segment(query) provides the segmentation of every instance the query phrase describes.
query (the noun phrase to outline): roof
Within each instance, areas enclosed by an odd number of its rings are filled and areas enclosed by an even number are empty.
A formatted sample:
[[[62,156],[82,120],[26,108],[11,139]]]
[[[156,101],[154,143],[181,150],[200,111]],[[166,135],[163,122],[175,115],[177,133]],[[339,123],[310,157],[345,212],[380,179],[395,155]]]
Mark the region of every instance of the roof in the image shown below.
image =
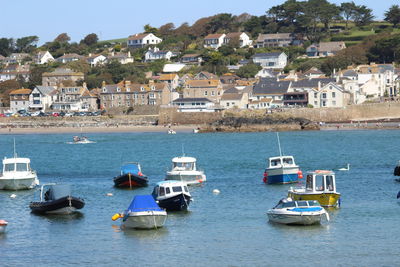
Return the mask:
[[[291,33],[277,33],[275,34],[259,34],[258,39],[257,37],[257,42],[262,42],[267,39],[291,39]]]
[[[287,92],[290,84],[290,81],[277,81],[276,79],[266,78],[261,78],[259,82],[255,84],[253,90],[253,94],[283,94]]]
[[[272,52],[268,53],[258,53],[252,56],[252,58],[261,57],[271,58],[272,57],[277,57],[281,55],[283,53],[284,55],[284,52]]]
[[[336,82],[336,79],[334,78],[316,78],[314,79],[305,79],[292,82],[291,87],[292,88],[314,88],[318,87],[319,83],[320,83],[321,86],[323,86],[331,82]]]
[[[345,43],[342,41],[338,42],[320,42],[318,46],[318,50],[319,52],[323,52],[325,51],[330,52],[339,51],[345,48],[346,48]]]
[[[196,158],[192,157],[178,156],[180,157],[174,157],[172,160],[172,162],[177,162],[181,163],[184,162],[182,163],[189,162],[196,162]]]
[[[187,55],[183,55],[182,58],[189,58],[202,56],[199,54],[185,54]]]
[[[176,64],[165,64],[163,68],[163,72],[178,72],[182,70],[186,65],[184,64],[174,63]]]
[[[271,98],[263,98],[259,100],[254,100],[249,103],[251,104],[265,103],[269,103],[273,101],[273,99]]]
[[[56,88],[52,86],[36,86],[35,88],[39,90],[43,95],[47,95],[54,91],[55,89],[56,91]]]
[[[244,33],[242,32],[234,32],[226,34],[226,37],[224,38],[238,38]]]
[[[30,89],[16,89],[18,90],[14,90],[9,93],[10,95],[21,94],[29,94],[33,91]]]
[[[179,98],[173,101],[174,103],[181,102],[179,103],[184,102],[213,102],[207,98]]]
[[[352,69],[348,70],[343,71],[343,76],[348,77],[353,77],[358,75],[356,71]]]
[[[81,72],[75,72],[70,69],[66,68],[58,68],[51,72],[46,72],[41,75],[44,76],[78,76],[83,76],[85,75]]]
[[[84,56],[79,55],[75,53],[72,53],[68,54],[64,54],[64,55],[57,58],[58,59],[65,59],[72,58],[76,58],[81,59],[79,58],[84,58]]]
[[[138,40],[142,39],[151,34],[152,33],[141,33],[143,34],[138,34],[132,35],[128,37],[128,40]]]
[[[243,98],[243,94],[239,93],[224,93],[221,98],[221,101],[226,100],[241,100]]]
[[[218,39],[224,35],[225,34],[211,34],[207,35],[204,39]]]
[[[216,79],[211,79],[207,80],[187,80],[186,83],[189,87],[217,87],[220,83],[220,81]]]
[[[161,81],[167,81],[175,79],[175,77],[178,75],[176,74],[173,73],[169,74],[161,74],[160,78],[158,79]]]

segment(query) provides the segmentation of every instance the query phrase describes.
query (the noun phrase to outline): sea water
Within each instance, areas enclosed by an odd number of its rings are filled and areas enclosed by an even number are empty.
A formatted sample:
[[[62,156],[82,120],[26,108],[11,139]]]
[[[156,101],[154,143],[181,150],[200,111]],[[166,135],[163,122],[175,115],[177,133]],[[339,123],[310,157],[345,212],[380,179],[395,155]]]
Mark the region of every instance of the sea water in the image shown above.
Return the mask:
[[[93,144],[66,144],[72,138],[70,134],[51,134],[3,135],[0,141],[0,156],[12,156],[14,137],[18,155],[31,158],[31,165],[37,172],[41,183],[67,183],[72,185],[73,195],[85,199],[86,204],[79,214],[68,216],[40,216],[30,213],[29,202],[38,198],[38,189],[20,192],[0,191],[0,218],[10,222],[5,235],[0,235],[0,266],[60,266],[64,265],[97,266],[125,265],[132,266],[388,266],[399,265],[400,207],[396,197],[400,184],[394,181],[393,170],[400,157],[399,148],[400,130],[377,130],[373,131],[329,131],[287,132],[279,133],[283,154],[292,155],[303,171],[319,169],[337,170],[351,164],[350,171],[336,171],[337,189],[342,195],[341,208],[329,211],[331,219],[329,223],[312,226],[289,226],[269,223],[266,212],[285,196],[291,185],[265,185],[262,180],[267,158],[279,154],[278,145],[275,133],[216,133],[204,134],[180,133],[173,135],[162,133],[123,133],[91,134],[90,139],[97,142]],[[194,199],[189,212],[169,213],[164,228],[156,230],[121,230],[119,221],[111,221],[112,214],[125,211],[135,194],[150,194],[156,182],[163,180],[173,157],[182,155],[183,151],[188,156],[197,157],[199,168],[204,169],[208,181],[201,186],[189,188]],[[118,175],[121,164],[128,161],[139,161],[142,166],[142,172],[149,177],[149,187],[132,190],[121,190],[113,187],[113,177]],[[221,194],[213,194],[213,189],[218,189]],[[16,194],[17,198],[9,198],[12,193]]]

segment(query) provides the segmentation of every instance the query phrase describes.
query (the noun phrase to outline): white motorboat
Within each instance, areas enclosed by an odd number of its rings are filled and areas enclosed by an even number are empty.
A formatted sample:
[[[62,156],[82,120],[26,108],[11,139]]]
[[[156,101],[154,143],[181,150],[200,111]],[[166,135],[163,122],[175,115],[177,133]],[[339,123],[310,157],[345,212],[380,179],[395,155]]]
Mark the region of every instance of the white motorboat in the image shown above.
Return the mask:
[[[167,133],[170,134],[176,134],[176,131],[172,130],[174,129],[169,129]]]
[[[294,201],[290,198],[285,198],[280,200],[278,204],[267,212],[268,217],[271,222],[279,223],[283,224],[306,225],[319,224],[324,217],[329,222],[329,215],[326,211],[318,202],[314,200],[302,201]]]
[[[15,152],[13,158],[4,158],[2,162],[3,164],[3,172],[0,176],[0,190],[20,190],[31,189],[38,185],[39,181],[37,176],[36,171],[32,170],[30,164],[30,158],[18,158]]]
[[[88,139],[88,137],[81,135],[83,136],[73,136],[73,142],[67,142],[70,144],[86,144],[95,143],[95,141],[92,141]]]
[[[8,224],[8,222],[4,220],[0,220],[0,234],[5,233],[6,228]]]
[[[162,181],[157,183],[153,190],[152,196],[156,201],[160,207],[165,209],[168,211],[178,211],[187,210],[189,205],[192,200],[191,195],[185,182],[179,181],[170,180],[166,181]]]
[[[155,229],[159,228],[163,226],[166,220],[167,216],[167,212],[159,207],[151,195],[136,195],[132,201],[128,209],[122,214],[116,214],[111,218],[114,220],[121,218],[123,219],[122,226],[126,228],[145,229]]]
[[[176,180],[185,182],[189,185],[199,184],[206,181],[206,176],[203,171],[197,170],[196,162],[196,158],[192,157],[181,156],[179,157],[174,157],[172,160],[172,169],[167,172],[165,180]]]

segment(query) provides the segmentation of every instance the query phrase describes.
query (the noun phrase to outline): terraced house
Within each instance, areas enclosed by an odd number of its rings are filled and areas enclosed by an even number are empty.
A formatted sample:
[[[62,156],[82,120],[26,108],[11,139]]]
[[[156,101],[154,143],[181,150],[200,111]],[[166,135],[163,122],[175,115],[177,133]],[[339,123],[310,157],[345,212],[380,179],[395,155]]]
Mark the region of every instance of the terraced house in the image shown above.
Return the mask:
[[[11,112],[16,112],[20,110],[28,110],[29,108],[29,97],[32,91],[33,90],[21,88],[23,89],[19,89],[11,91],[9,95],[10,97],[10,108]]]
[[[56,98],[53,102],[51,106],[52,110],[73,111],[96,111],[98,108],[97,97],[91,94],[87,88],[84,82],[83,86],[79,86],[67,87],[62,85],[57,89]]]
[[[184,86],[183,93],[183,98],[207,98],[211,100],[215,103],[219,103],[221,99],[223,92],[223,87],[221,81],[218,79],[209,79],[205,80],[187,80]]]
[[[100,99],[101,107],[105,109],[120,107],[133,107],[137,105],[150,105],[154,106],[165,105],[169,104],[171,100],[171,93],[169,85],[165,83],[159,83],[149,82],[149,84],[140,84],[132,83],[129,81],[122,81],[121,83],[108,85],[104,82],[103,82],[100,95]]]

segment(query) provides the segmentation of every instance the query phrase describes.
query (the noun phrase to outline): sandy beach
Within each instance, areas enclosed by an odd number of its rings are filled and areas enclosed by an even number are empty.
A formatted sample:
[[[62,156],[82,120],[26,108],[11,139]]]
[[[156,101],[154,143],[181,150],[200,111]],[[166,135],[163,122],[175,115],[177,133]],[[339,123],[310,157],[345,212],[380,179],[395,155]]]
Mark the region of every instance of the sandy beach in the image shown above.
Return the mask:
[[[163,126],[122,126],[118,127],[81,127],[83,128],[75,127],[51,127],[29,128],[0,128],[0,134],[55,134],[59,133],[60,134],[69,133],[74,134],[78,134],[82,132],[87,133],[95,133],[128,132],[163,132],[167,133],[169,127]],[[173,126],[170,128],[178,133],[181,132],[191,132],[199,127],[196,125],[182,125],[178,126]]]

